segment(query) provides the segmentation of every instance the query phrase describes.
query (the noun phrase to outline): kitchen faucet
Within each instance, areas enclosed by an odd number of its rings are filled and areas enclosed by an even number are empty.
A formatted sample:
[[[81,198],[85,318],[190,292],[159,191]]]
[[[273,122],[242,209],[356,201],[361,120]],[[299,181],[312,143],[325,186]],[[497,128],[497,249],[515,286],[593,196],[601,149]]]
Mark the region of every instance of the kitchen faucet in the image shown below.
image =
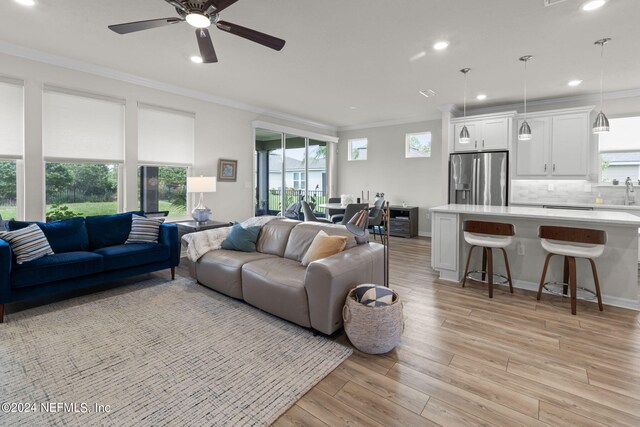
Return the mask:
[[[625,194],[625,199],[624,204],[626,205],[630,205],[635,204],[635,195],[633,187],[633,183],[630,177],[627,177],[625,181],[625,185],[626,189]]]

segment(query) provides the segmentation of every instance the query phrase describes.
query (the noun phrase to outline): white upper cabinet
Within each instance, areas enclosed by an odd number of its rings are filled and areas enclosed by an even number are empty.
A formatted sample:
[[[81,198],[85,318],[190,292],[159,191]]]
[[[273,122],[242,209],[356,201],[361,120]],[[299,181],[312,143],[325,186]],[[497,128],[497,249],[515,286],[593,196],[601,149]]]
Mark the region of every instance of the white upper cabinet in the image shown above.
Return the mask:
[[[509,150],[511,135],[511,123],[514,113],[507,113],[493,116],[489,115],[481,116],[469,117],[465,119],[459,118],[452,120],[452,131],[454,152],[493,150]],[[470,135],[470,142],[466,144],[460,144],[459,139],[460,133],[465,123]]]
[[[549,167],[548,160],[549,143],[551,135],[551,118],[546,117],[540,118],[528,118],[527,121],[531,128],[532,134],[532,138],[527,141],[521,141],[516,138],[515,144],[517,153],[515,163],[516,171],[516,175],[523,177],[543,177],[547,175]],[[517,129],[519,129],[523,121],[521,118],[517,123]]]
[[[528,141],[519,141],[516,136],[515,151],[515,168],[514,177],[519,178],[568,178],[585,179],[589,173],[589,158],[591,142],[589,125],[592,107],[577,109],[552,111],[528,115],[527,119],[532,131],[532,139]],[[522,122],[521,118],[517,122],[518,129]]]

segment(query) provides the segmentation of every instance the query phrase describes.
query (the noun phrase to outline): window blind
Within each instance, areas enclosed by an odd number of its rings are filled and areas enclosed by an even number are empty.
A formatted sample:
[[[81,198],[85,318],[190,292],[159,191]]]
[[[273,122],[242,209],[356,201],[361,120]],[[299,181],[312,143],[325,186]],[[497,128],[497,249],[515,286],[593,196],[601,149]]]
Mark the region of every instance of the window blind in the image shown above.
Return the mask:
[[[21,85],[0,81],[0,158],[11,159],[20,159],[23,157],[24,135],[24,107],[23,86]]]
[[[195,130],[195,114],[177,111],[146,105],[140,104],[138,111],[138,155],[139,163],[144,164],[187,165],[193,164],[194,158]]]
[[[640,151],[640,117],[629,117],[627,118],[618,118],[610,119],[610,132],[599,134],[599,152],[617,152]]]
[[[125,133],[124,112],[124,102],[89,95],[85,96],[53,90],[44,89],[43,97],[43,145],[45,160],[85,160],[103,162],[118,163],[124,161],[124,137]]]

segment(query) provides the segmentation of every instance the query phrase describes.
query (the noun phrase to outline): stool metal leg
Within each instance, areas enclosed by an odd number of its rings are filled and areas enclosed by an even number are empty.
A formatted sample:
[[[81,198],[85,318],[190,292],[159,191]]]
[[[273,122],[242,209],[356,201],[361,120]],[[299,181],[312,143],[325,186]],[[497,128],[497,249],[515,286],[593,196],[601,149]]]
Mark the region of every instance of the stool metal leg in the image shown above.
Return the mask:
[[[493,298],[493,259],[492,248],[485,248],[486,253],[487,257],[487,272],[488,278],[487,278],[489,294],[489,298]]]
[[[590,258],[587,258],[589,261],[591,265],[594,281],[598,303],[599,309],[601,311],[603,311],[603,305],[602,300],[599,283],[599,280],[594,260]]]
[[[477,246],[473,245],[469,248],[469,250],[466,265],[463,277],[462,286],[464,289],[466,282],[467,276],[469,268],[471,257],[473,250]]]
[[[482,271],[481,275],[482,281],[485,281],[486,280],[487,268],[487,248],[484,248],[483,246],[482,265]]]
[[[571,302],[571,311],[572,315],[576,315],[577,301],[577,283],[576,260],[574,257],[565,257],[568,259],[569,271],[569,282]]]
[[[501,248],[501,249],[503,253],[505,264],[510,291],[510,293],[513,293],[513,289],[512,280],[511,276],[509,263],[508,258],[506,252],[504,248]]]
[[[544,281],[546,277],[547,272],[549,263],[551,258],[554,254],[550,253],[546,257],[545,261],[541,278],[538,292],[537,296],[537,300],[541,299],[542,292],[544,285]]]

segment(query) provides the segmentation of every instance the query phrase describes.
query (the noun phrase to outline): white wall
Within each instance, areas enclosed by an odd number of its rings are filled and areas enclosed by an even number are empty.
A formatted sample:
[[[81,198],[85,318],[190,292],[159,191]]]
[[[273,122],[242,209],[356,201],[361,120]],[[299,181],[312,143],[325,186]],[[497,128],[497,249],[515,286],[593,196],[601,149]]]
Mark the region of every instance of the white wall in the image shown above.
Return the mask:
[[[384,192],[387,200],[394,204],[405,202],[409,205],[419,207],[419,233],[424,234],[431,232],[431,223],[426,216],[429,208],[444,204],[442,187],[447,185],[442,173],[447,167],[442,158],[442,124],[440,120],[413,123],[339,132],[338,163],[338,194],[352,194],[359,198],[362,192],[370,191],[371,198],[378,192]],[[405,158],[405,134],[430,131],[432,135],[432,151],[430,158]],[[368,138],[367,161],[347,161],[347,141],[356,138]]]
[[[205,194],[205,203],[212,209],[215,220],[242,220],[253,215],[253,136],[252,121],[257,119],[310,131],[318,132],[335,136],[335,132],[294,123],[166,92],[70,69],[6,55],[0,54],[0,74],[6,76],[25,80],[25,182],[24,215],[26,220],[42,220],[44,215],[44,181],[42,151],[42,85],[47,84],[126,99],[125,155],[124,210],[137,210],[137,103],[142,102],[196,113],[194,175],[216,176],[218,158],[238,159],[238,179],[235,183],[220,182],[217,187],[217,193]]]

